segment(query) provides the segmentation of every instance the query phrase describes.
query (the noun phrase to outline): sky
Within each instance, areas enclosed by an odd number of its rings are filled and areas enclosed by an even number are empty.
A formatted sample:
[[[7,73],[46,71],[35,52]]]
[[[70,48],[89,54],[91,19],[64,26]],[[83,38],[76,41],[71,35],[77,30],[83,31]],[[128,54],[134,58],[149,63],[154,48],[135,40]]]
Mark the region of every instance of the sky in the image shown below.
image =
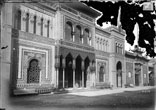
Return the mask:
[[[133,32],[135,36],[135,40],[133,46],[130,45],[129,43],[126,42],[126,40],[125,40],[125,50],[130,51],[130,50],[133,50],[135,45],[138,45],[139,27],[138,27],[138,24],[136,24]],[[103,25],[102,28],[104,28],[104,29],[112,25],[110,24],[103,23]],[[93,0],[93,1],[118,1],[118,0]],[[141,48],[142,51],[145,51],[145,48]],[[156,5],[156,0],[152,0],[153,2],[155,2],[155,5]],[[138,1],[138,0],[133,0],[133,2]],[[149,42],[147,41],[147,43]],[[97,18],[98,19],[99,17]],[[125,1],[126,1],[126,0]],[[119,18],[120,19],[120,18]],[[155,21],[156,22],[156,21]],[[156,28],[156,27],[155,27]],[[155,29],[156,30],[156,29]],[[155,52],[156,52],[156,51]],[[146,53],[145,54],[146,54]]]

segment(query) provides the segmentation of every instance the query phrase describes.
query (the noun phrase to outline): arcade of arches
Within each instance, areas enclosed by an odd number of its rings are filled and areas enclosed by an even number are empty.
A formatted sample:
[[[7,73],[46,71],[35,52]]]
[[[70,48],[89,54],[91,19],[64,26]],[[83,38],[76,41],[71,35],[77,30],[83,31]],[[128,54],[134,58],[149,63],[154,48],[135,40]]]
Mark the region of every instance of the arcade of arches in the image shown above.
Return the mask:
[[[91,41],[92,38],[91,31],[92,30],[87,27],[80,25],[77,24],[70,21],[67,21],[65,27],[65,40],[72,41],[77,43],[81,43],[82,44],[91,46],[92,44],[92,39]],[[73,25],[74,24],[76,25]]]
[[[56,58],[56,63],[55,65],[57,73],[57,86],[60,88],[74,88],[87,87],[87,84],[91,84],[92,83],[89,79],[90,75],[95,73],[95,66],[94,54],[88,54],[81,52],[79,53],[81,54],[75,53],[70,52],[65,55],[65,54],[58,55]]]

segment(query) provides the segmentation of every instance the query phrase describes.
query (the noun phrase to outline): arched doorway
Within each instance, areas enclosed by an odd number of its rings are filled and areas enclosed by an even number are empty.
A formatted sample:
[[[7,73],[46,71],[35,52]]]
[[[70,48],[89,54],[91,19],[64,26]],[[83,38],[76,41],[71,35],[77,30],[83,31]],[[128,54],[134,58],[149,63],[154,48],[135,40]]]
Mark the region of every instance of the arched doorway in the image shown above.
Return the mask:
[[[31,59],[29,63],[29,65],[27,71],[27,83],[39,83],[40,74],[39,61],[36,59]]]
[[[122,87],[122,64],[119,60],[116,65],[116,69],[117,73],[116,74],[116,86],[118,87]]]
[[[141,64],[139,63],[135,63],[135,86],[139,86],[141,82]]]
[[[86,87],[87,79],[87,74],[90,74],[86,72],[89,70],[87,69],[91,69],[89,67],[89,63],[90,61],[88,57],[85,59],[85,64],[84,77],[84,87]]]
[[[79,55],[76,59],[76,65],[75,78],[75,85],[77,88],[82,87],[82,72],[81,65],[82,59]]]
[[[61,54],[60,58],[60,62],[59,75],[58,74],[59,78],[59,86],[57,87],[62,88],[63,88],[63,65],[62,64],[63,56]]]
[[[68,54],[66,57],[66,62],[65,75],[65,88],[68,88],[73,87],[73,74],[72,63],[73,59],[71,54]]]

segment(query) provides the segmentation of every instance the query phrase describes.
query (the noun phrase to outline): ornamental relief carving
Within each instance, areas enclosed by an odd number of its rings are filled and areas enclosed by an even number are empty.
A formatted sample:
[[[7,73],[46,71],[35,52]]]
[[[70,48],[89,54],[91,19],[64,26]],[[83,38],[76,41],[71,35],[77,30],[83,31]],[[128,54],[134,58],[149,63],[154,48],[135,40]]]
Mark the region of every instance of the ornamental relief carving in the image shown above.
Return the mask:
[[[41,75],[41,79],[45,76],[46,70],[46,54],[42,53],[37,53],[29,51],[23,50],[22,64],[22,68],[24,80],[27,80],[28,74],[28,70],[30,66],[30,62],[34,59],[36,59],[38,62],[38,67],[40,71]]]

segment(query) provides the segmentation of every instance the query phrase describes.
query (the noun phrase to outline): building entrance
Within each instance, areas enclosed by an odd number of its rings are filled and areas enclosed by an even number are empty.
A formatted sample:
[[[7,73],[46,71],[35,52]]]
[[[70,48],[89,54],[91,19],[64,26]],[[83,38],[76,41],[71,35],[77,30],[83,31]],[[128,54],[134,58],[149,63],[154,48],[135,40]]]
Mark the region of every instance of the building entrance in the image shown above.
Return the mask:
[[[139,74],[135,74],[135,86],[139,86]]]
[[[81,65],[82,60],[80,56],[79,55],[76,59],[76,65],[75,78],[75,84],[76,88],[82,87],[82,63]]]
[[[93,67],[94,56],[90,56],[92,60],[90,60],[88,56],[84,56],[87,54],[82,53],[82,55],[76,55],[78,54],[73,52],[72,54],[70,53],[67,54],[66,51],[62,50],[64,51],[63,55],[61,55],[60,54],[59,59],[56,59],[59,64],[56,63],[59,71],[58,76],[58,88],[80,88],[87,87],[87,83],[89,83],[87,79],[91,72],[90,72],[91,67]]]
[[[141,82],[141,64],[139,63],[135,63],[135,86],[139,86]]]
[[[66,58],[66,62],[65,75],[65,88],[69,88],[73,87],[73,74],[72,63],[73,59],[71,55],[69,54]]]
[[[122,87],[122,65],[120,61],[119,61],[116,66],[117,73],[116,74],[116,86],[118,87]]]

